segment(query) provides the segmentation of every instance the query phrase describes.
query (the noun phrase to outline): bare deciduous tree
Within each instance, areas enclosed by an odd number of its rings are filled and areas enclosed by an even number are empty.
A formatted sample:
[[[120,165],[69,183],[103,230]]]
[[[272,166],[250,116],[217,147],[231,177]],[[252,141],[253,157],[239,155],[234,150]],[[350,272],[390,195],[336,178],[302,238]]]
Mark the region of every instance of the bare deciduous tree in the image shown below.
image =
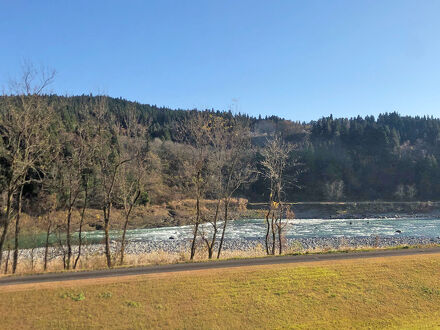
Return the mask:
[[[73,256],[71,239],[72,237],[72,217],[74,212],[81,200],[83,207],[80,213],[80,237],[82,234],[82,227],[85,209],[89,197],[88,192],[90,181],[90,177],[93,170],[92,160],[94,155],[93,134],[93,123],[88,112],[88,108],[85,107],[80,111],[84,121],[79,125],[75,126],[72,131],[65,131],[60,134],[64,148],[57,159],[57,176],[59,180],[58,187],[63,204],[63,208],[66,209],[66,246],[67,250],[65,269],[71,269],[71,261]],[[77,265],[77,259],[73,262]]]
[[[229,209],[232,197],[242,185],[251,181],[256,173],[251,163],[251,157],[253,153],[251,146],[249,128],[237,122],[229,122],[223,126],[222,132],[214,144],[214,163],[217,164],[216,179],[219,183],[218,188],[218,195],[223,203],[223,225],[216,259],[220,258],[224,242],[225,235],[229,218]]]
[[[327,182],[324,186],[325,194],[328,199],[332,201],[335,200],[339,200],[343,197],[344,193],[344,182],[341,180],[336,180],[332,182]]]
[[[99,198],[103,213],[105,244],[105,252],[107,265],[110,269],[112,265],[112,261],[110,245],[110,236],[109,234],[112,208],[115,200],[115,187],[117,176],[121,166],[126,163],[132,161],[131,157],[123,154],[120,149],[119,138],[114,126],[115,120],[108,108],[107,98],[104,96],[100,96],[97,102],[92,109],[92,115],[94,116],[95,128],[94,143],[95,159],[97,167],[97,175],[99,187]]]
[[[117,174],[116,185],[116,194],[119,202],[122,206],[124,217],[124,223],[121,241],[120,256],[119,262],[122,265],[124,261],[125,248],[126,242],[126,233],[132,211],[142,193],[146,191],[146,181],[149,169],[148,141],[147,127],[142,125],[134,107],[128,109],[123,121],[123,126],[119,126],[119,140],[121,153],[123,159],[131,160],[122,164]]]
[[[197,112],[191,119],[183,121],[179,128],[180,140],[188,145],[186,151],[190,156],[184,160],[185,176],[188,180],[187,187],[191,191],[196,200],[195,207],[195,213],[193,234],[193,238],[191,244],[190,257],[191,261],[195,255],[197,238],[199,234],[199,227],[202,221],[201,206],[201,200],[204,196],[209,174],[208,167],[208,161],[210,145],[209,134],[211,128],[209,125],[209,114]]]
[[[296,180],[296,177],[287,178],[285,173],[287,166],[296,167],[299,165],[296,158],[292,158],[291,152],[295,147],[294,145],[284,142],[280,135],[275,135],[273,138],[268,140],[262,152],[263,159],[261,163],[263,169],[262,174],[269,183],[269,200],[268,211],[265,216],[266,226],[265,245],[267,254],[275,254],[277,237],[278,235],[279,253],[282,254],[282,233],[286,226],[283,222],[284,215],[288,215],[288,206],[284,204],[284,190],[287,183],[293,184]]]
[[[11,83],[12,97],[7,98],[0,111],[0,157],[5,165],[3,169],[3,180],[5,184],[6,206],[3,216],[3,230],[0,239],[0,265],[2,260],[3,248],[10,223],[15,217],[15,236],[13,270],[15,272],[18,260],[18,238],[20,230],[20,220],[23,191],[24,186],[33,182],[41,182],[46,170],[46,166],[52,162],[53,155],[57,153],[55,149],[58,145],[50,133],[56,127],[55,113],[52,107],[42,95],[45,89],[52,81],[55,75],[55,71],[41,70],[36,70],[30,63],[23,66],[23,74],[20,80]]]

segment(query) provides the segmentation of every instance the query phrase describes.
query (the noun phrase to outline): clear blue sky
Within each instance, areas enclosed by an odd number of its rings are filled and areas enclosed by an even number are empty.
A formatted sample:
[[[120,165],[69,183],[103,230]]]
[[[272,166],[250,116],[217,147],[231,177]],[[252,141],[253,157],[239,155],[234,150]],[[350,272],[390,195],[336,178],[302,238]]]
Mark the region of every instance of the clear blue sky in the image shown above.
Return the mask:
[[[0,86],[4,86],[10,77],[16,76],[24,58],[56,69],[58,74],[52,90],[63,95],[104,92],[112,96],[175,108],[200,108],[231,109],[255,115],[277,115],[294,120],[309,121],[331,113],[335,116],[352,116],[397,111],[403,114],[440,116],[440,0],[406,1],[402,0],[348,1],[324,0],[320,1],[268,0],[205,0],[109,1],[58,0],[48,1],[0,0]]]

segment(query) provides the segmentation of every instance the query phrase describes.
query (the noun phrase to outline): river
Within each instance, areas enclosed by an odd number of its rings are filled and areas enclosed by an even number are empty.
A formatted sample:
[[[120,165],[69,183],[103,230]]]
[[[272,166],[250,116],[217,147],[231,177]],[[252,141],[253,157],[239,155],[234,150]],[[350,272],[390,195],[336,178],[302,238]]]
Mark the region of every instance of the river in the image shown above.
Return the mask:
[[[285,232],[287,238],[336,237],[394,236],[426,237],[437,238],[440,234],[440,219],[436,218],[410,218],[382,219],[373,218],[369,219],[299,219],[289,220]],[[130,241],[166,241],[172,238],[176,240],[188,240],[192,234],[192,226],[182,226],[180,227],[167,227],[143,229],[136,229],[128,230],[126,238]],[[226,234],[226,239],[252,239],[265,237],[265,221],[262,219],[252,219],[250,220],[237,220],[229,222]],[[103,236],[103,231],[85,232],[88,242],[96,242],[102,240]],[[112,235],[115,240],[120,233],[113,230]],[[211,225],[205,225],[208,231]]]

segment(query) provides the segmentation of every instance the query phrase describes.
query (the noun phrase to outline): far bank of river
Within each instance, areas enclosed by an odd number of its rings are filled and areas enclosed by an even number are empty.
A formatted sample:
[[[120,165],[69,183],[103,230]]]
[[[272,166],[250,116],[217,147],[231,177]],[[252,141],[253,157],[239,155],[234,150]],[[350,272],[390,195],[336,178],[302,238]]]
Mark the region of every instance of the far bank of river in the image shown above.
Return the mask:
[[[288,203],[298,219],[354,219],[377,218],[415,218],[440,217],[440,202],[426,201],[415,201],[411,202],[397,201],[362,201],[354,202],[346,201],[344,202],[294,202]],[[248,210],[260,210],[266,207],[266,203],[247,203]]]

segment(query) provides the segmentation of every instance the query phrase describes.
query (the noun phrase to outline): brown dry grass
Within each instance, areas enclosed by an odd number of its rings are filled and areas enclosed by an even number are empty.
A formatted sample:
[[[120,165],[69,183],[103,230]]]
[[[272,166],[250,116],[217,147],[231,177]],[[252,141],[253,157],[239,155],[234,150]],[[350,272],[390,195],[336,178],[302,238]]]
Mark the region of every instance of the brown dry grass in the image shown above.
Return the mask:
[[[280,265],[208,270],[96,280],[73,281],[68,283],[47,284],[31,287],[2,288],[0,297],[1,329],[28,328],[77,329],[92,328],[161,328],[300,328],[316,329],[325,328],[440,328],[440,275],[440,254],[428,255],[320,262],[305,264]]]
[[[171,264],[191,261],[189,250],[177,252],[170,252],[158,250],[148,253],[143,253],[134,255],[130,254],[125,255],[124,264],[120,266],[118,253],[113,255],[113,265],[119,267],[126,267]],[[299,244],[293,243],[289,246],[285,246],[283,255],[301,254],[308,253],[321,253],[340,252],[381,250],[386,249],[415,248],[421,248],[438,247],[437,244],[430,245],[408,246],[378,248],[367,246],[350,247],[342,245],[337,249],[331,246],[311,249],[305,249]],[[253,248],[246,250],[223,250],[220,260],[234,259],[239,258],[257,258],[267,256],[264,246],[259,244]],[[83,254],[78,264],[77,270],[89,270],[106,269],[107,265],[105,255],[101,253],[97,253],[92,255]],[[33,261],[21,258],[17,268],[16,274],[22,275],[27,274],[44,273],[42,257]],[[48,264],[47,272],[57,272],[64,271],[62,257],[60,256],[49,261]],[[197,248],[194,260],[196,262],[201,262],[208,261],[206,246],[201,241]],[[4,271],[5,265],[3,264],[0,275],[0,277],[5,276]],[[11,267],[9,264],[7,276],[11,274]]]
[[[182,262],[187,262],[191,259],[189,251],[173,252],[169,252],[158,250],[152,252],[133,255],[129,254],[125,255],[123,266],[144,266],[151,265],[170,264]],[[79,261],[77,270],[88,270],[103,269],[107,268],[105,254],[100,254],[88,255],[84,254]],[[223,250],[221,259],[262,257],[266,255],[265,251],[260,244],[253,249],[245,250]],[[43,263],[43,259],[39,258],[31,262],[31,260],[22,258],[19,263],[17,269],[16,274],[32,274],[44,272]],[[47,272],[56,272],[63,271],[63,265],[62,256],[49,260]],[[206,248],[204,245],[200,245],[195,256],[194,261],[208,261]],[[116,253],[114,256],[114,265],[118,266],[119,257]],[[5,267],[4,263],[0,277],[4,276],[3,272]],[[12,274],[10,264],[8,270],[8,275]]]

